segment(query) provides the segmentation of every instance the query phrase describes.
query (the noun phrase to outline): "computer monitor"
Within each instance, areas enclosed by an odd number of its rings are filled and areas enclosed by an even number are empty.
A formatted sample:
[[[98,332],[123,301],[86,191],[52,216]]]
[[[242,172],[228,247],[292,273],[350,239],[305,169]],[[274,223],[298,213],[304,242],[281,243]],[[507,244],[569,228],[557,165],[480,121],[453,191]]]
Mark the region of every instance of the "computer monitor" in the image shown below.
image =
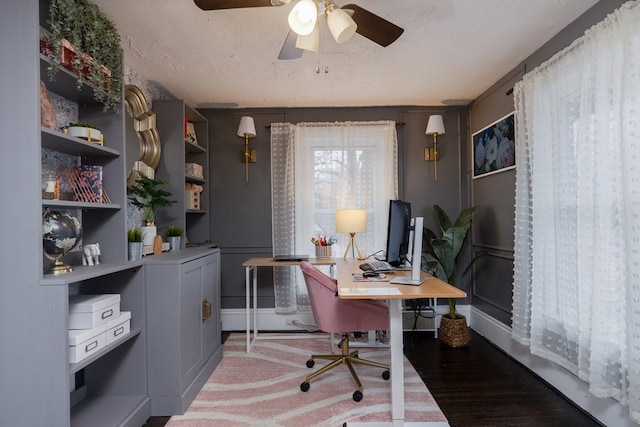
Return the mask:
[[[405,263],[410,244],[411,218],[411,207],[410,203],[398,200],[390,200],[388,222],[386,252],[385,260],[395,267],[403,266]]]

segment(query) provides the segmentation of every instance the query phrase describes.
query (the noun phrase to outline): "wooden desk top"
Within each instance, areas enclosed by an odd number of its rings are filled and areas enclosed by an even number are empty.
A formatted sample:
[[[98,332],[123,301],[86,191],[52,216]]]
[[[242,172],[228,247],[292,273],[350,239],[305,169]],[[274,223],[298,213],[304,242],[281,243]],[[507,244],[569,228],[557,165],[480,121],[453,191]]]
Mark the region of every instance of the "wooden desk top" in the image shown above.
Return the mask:
[[[292,266],[296,266],[301,263],[298,261],[276,261],[271,257],[257,257],[249,259],[242,264],[243,267],[257,267]],[[332,257],[330,258],[314,258],[312,257],[307,260],[312,264],[317,265],[333,265],[336,263],[336,259]]]
[[[430,298],[465,298],[467,293],[451,285],[424,272],[420,273],[426,280],[420,285],[406,285],[396,284],[389,282],[354,282],[352,278],[352,273],[362,273],[358,265],[363,262],[349,257],[345,260],[341,258],[335,259],[337,269],[338,293],[340,298],[349,299],[407,299]],[[397,275],[411,276],[411,271],[398,271],[391,273],[386,273],[390,279]],[[376,290],[370,290],[373,288],[382,288],[380,294],[376,294]]]

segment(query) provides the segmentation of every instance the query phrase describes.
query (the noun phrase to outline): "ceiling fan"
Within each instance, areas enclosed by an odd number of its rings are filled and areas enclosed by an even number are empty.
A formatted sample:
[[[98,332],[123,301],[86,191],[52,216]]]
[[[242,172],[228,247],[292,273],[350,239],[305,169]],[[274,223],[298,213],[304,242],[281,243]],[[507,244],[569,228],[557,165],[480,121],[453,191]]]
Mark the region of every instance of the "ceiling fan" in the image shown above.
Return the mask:
[[[331,1],[325,0],[296,0],[288,19],[291,30],[286,39],[279,55],[278,59],[292,59],[299,58],[305,49],[317,51],[318,35],[317,16],[325,15],[331,33],[336,42],[342,43],[348,40],[355,32],[383,47],[387,47],[401,36],[404,30],[400,27],[369,11],[354,4],[348,4],[340,7]],[[217,10],[238,8],[280,6],[289,3],[293,0],[194,0],[195,4],[203,10]]]

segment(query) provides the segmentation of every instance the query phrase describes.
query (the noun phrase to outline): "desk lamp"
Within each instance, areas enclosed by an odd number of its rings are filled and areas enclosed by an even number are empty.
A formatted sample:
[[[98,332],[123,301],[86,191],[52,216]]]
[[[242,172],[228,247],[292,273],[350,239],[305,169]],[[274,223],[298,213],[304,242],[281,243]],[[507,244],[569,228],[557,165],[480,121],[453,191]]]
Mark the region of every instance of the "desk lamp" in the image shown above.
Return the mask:
[[[336,211],[336,232],[341,233],[350,233],[350,240],[344,254],[343,258],[346,259],[349,249],[352,248],[352,257],[355,257],[354,248],[358,253],[358,259],[364,259],[355,240],[355,234],[366,232],[366,210],[358,210],[345,209]]]

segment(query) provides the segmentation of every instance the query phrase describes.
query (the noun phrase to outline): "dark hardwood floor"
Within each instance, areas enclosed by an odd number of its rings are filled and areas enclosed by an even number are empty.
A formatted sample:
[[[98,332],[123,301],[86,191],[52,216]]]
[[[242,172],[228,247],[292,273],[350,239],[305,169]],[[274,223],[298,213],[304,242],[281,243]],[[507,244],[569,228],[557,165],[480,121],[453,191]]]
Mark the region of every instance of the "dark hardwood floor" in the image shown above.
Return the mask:
[[[570,402],[539,378],[482,337],[472,331],[470,344],[466,347],[452,348],[443,344],[429,332],[405,333],[405,354],[424,381],[452,427],[498,427],[502,426],[517,427],[539,427],[550,426],[577,427],[602,426],[595,420]],[[143,427],[162,427],[170,417],[151,417]]]

